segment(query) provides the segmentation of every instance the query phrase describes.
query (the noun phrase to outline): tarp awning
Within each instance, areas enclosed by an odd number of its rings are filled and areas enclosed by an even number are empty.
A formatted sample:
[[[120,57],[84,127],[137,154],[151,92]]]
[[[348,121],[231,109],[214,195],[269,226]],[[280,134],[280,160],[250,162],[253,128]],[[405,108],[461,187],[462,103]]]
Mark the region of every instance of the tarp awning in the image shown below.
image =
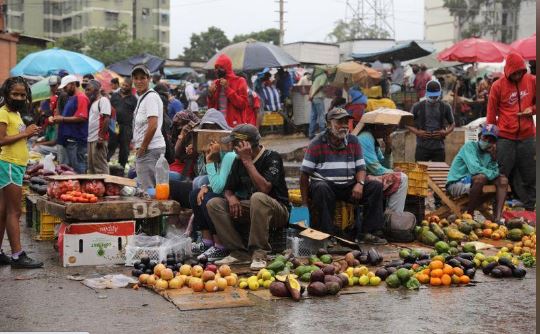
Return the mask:
[[[424,48],[414,41],[405,43],[396,45],[388,49],[380,51],[368,53],[354,53],[351,55],[353,59],[365,62],[372,62],[379,61],[385,63],[391,63],[395,60],[405,61],[418,58],[429,55],[436,50]]]

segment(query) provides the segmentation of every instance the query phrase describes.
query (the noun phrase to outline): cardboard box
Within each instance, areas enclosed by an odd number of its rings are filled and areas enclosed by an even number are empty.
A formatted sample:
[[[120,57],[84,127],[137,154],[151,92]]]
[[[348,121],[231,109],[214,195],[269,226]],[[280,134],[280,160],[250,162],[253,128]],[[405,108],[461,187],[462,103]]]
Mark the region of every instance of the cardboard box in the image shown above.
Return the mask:
[[[232,132],[228,130],[215,130],[199,129],[195,129],[194,132],[195,136],[194,137],[195,144],[194,145],[198,153],[199,152],[205,152],[209,144],[214,140],[220,142],[223,137],[226,137]],[[231,144],[221,144],[221,149],[224,151],[231,151]]]
[[[58,239],[58,247],[63,266],[103,265],[120,264],[125,264],[125,252],[128,242],[132,239],[135,234],[135,221],[125,221],[121,222],[99,222],[68,224],[63,223],[60,228]]]

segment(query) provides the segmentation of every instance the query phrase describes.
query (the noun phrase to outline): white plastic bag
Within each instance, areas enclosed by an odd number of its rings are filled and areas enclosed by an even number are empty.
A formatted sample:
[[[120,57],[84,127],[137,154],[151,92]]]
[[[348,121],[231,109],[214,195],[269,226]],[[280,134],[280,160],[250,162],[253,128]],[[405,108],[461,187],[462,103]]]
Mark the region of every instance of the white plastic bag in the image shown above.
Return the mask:
[[[43,169],[47,171],[55,172],[54,157],[55,156],[51,153],[49,154],[43,158]]]
[[[114,275],[106,275],[102,277],[87,279],[82,280],[82,284],[94,289],[104,289],[121,288],[126,287],[130,284],[136,284],[138,281],[133,278],[126,276],[122,274],[118,274]]]

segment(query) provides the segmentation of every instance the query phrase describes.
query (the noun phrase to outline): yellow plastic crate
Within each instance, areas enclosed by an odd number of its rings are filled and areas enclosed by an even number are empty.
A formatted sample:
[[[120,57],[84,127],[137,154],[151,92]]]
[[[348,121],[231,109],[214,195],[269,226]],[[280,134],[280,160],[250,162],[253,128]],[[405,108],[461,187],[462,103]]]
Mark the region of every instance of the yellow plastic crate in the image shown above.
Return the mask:
[[[334,225],[344,231],[355,223],[354,208],[352,204],[346,202],[340,201],[336,201],[336,208],[334,218]]]
[[[421,164],[406,162],[394,162],[394,168],[399,167],[408,177],[408,189],[407,194],[414,196],[426,197],[428,192],[428,181],[427,166]]]
[[[34,237],[35,240],[55,240],[55,226],[62,223],[62,221],[60,218],[44,213],[39,213],[39,231],[38,229],[39,234]]]
[[[282,115],[276,112],[266,112],[268,113],[264,113],[262,123],[263,126],[280,126],[284,124],[284,119]]]

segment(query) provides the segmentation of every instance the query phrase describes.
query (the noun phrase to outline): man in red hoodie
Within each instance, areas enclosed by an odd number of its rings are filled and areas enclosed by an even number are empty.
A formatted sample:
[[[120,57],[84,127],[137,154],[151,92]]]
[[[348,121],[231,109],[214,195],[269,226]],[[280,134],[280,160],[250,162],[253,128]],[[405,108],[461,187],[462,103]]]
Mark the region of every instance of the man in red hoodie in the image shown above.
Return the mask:
[[[497,143],[497,157],[501,174],[510,177],[513,190],[517,195],[527,210],[534,210],[536,202],[536,178],[535,139],[536,133],[533,118],[536,113],[536,76],[527,73],[524,59],[518,53],[512,53],[507,56],[504,70],[505,76],[494,83],[490,90],[487,111],[487,123],[497,125],[499,129],[499,139]]]
[[[222,53],[217,59],[215,63],[215,72],[218,79],[213,82],[209,88],[208,103],[208,108],[214,108],[223,112],[229,126],[234,127],[249,121],[245,119],[248,114],[245,109],[248,108],[248,91],[247,84],[244,78],[235,75],[232,69],[232,63],[230,58],[226,55]]]

